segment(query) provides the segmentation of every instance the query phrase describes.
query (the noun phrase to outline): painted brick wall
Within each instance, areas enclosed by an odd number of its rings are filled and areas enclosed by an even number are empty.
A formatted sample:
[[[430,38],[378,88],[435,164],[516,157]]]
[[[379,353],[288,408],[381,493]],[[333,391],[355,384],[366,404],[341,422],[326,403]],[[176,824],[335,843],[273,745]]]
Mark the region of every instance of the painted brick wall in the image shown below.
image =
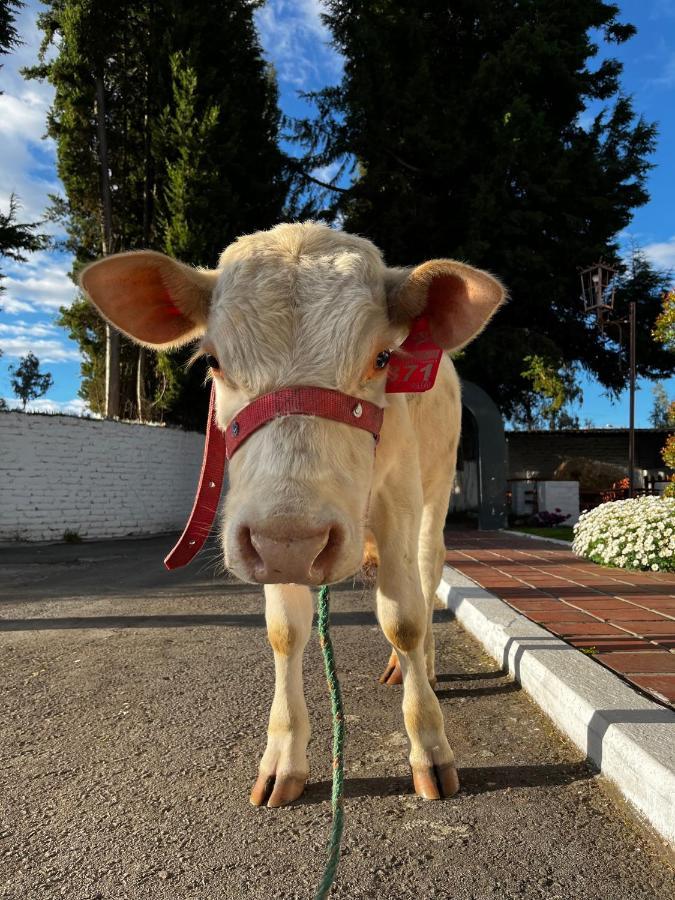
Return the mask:
[[[0,541],[23,540],[60,540],[66,530],[75,531],[83,538],[105,538],[181,530],[190,511],[201,464],[203,438],[201,434],[144,425],[91,420],[62,416],[31,415],[9,412],[0,414]]]
[[[546,479],[551,477],[554,471],[563,460],[575,457],[587,457],[627,467],[628,445],[628,433],[626,429],[590,429],[577,431],[558,431],[506,432],[510,479],[533,477]],[[654,429],[635,429],[636,468],[652,471],[669,471],[659,455],[668,433]]]

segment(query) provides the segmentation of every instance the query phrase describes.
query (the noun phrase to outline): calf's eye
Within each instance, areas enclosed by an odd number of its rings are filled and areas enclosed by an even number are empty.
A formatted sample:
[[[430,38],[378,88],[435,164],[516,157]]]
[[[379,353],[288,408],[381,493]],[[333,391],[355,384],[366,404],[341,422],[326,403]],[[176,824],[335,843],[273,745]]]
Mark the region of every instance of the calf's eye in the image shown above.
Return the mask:
[[[219,371],[219,367],[220,368],[218,359],[213,355],[207,353],[206,357],[206,362],[208,367],[215,372]]]
[[[391,355],[391,351],[385,350],[378,354],[375,363],[375,368],[382,369],[386,367],[390,360]]]

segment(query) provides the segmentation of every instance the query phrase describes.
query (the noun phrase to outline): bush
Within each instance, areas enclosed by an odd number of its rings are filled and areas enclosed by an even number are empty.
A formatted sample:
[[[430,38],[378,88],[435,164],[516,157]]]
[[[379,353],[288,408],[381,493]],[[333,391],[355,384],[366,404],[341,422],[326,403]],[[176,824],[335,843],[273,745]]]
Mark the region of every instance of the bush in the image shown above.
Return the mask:
[[[662,457],[665,463],[671,468],[675,468],[675,434],[670,434],[662,451]],[[670,483],[666,487],[665,493],[667,497],[675,497],[675,474],[673,474],[670,479]],[[672,414],[672,418],[675,419],[675,414]],[[671,404],[671,409],[672,409],[675,404]]]
[[[639,498],[605,503],[592,510],[583,513],[574,528],[573,550],[577,555],[585,557],[597,563],[625,568],[658,571],[675,571],[675,499],[647,496]]]

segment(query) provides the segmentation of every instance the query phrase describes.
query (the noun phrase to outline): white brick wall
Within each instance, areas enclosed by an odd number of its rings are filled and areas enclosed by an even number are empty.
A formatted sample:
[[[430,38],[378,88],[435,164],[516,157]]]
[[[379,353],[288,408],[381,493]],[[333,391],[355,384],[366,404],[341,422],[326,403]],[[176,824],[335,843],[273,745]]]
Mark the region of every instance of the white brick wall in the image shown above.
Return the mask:
[[[203,435],[168,428],[66,417],[9,412],[0,414],[0,541],[25,540],[60,540],[67,529],[87,539],[158,533],[182,529],[191,508],[199,474],[204,440]]]

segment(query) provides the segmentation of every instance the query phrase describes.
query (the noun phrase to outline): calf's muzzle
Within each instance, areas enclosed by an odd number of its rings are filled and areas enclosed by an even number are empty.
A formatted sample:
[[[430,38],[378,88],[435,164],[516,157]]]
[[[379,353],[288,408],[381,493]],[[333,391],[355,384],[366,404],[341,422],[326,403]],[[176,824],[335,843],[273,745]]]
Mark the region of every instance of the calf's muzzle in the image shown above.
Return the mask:
[[[244,570],[239,574],[247,580],[259,583],[293,583],[311,585],[318,585],[331,580],[334,566],[340,559],[344,541],[344,532],[337,522],[309,529],[305,520],[295,521],[285,517],[283,521],[275,521],[273,529],[268,526],[254,527],[244,524],[240,525],[237,534],[239,565]]]

